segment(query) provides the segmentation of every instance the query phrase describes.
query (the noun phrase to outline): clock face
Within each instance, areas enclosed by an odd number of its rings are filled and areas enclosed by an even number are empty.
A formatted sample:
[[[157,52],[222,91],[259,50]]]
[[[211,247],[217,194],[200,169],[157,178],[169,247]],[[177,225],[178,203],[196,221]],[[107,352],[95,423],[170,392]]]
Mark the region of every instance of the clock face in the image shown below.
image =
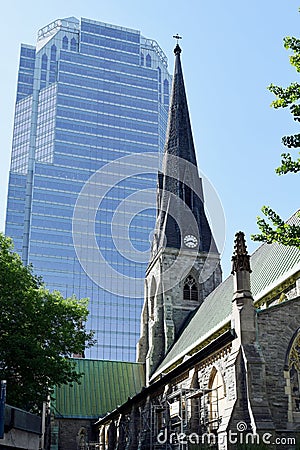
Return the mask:
[[[197,246],[198,242],[197,238],[193,235],[189,234],[184,237],[184,244],[189,248],[195,248]]]

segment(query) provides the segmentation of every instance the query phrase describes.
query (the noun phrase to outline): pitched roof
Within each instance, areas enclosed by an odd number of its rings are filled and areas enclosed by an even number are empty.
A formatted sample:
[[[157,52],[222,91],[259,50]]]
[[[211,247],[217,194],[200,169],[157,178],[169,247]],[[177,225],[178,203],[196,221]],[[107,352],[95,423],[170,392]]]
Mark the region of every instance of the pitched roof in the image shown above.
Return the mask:
[[[154,379],[160,374],[179,361],[186,355],[223,327],[230,322],[231,308],[233,293],[233,277],[231,274],[227,279],[216,288],[204,301],[200,306],[177,340],[171,348],[164,359],[153,375],[152,379]],[[263,244],[251,255],[250,262],[252,271],[251,276],[251,288],[254,300],[257,302],[285,280],[300,271],[300,251],[297,247],[285,246],[275,243],[273,244]],[[292,219],[292,223],[296,223],[300,224],[300,220],[295,214]]]
[[[64,385],[55,389],[55,399],[53,403],[53,412],[57,418],[77,418],[96,419],[126,402],[128,398],[133,396],[140,392],[145,383],[143,364],[127,362],[100,360],[76,359],[76,371],[84,374],[81,380],[81,384],[76,383],[68,385]]]

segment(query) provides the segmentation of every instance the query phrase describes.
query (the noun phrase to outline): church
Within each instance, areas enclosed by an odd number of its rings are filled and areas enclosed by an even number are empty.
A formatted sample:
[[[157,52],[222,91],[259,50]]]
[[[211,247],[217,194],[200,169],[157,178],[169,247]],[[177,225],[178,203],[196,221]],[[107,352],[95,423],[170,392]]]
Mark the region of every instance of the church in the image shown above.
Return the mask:
[[[213,448],[223,450],[253,445],[290,449],[295,448],[300,426],[300,249],[276,244],[262,244],[250,258],[244,235],[241,231],[235,235],[231,275],[223,282],[218,249],[205,213],[202,181],[198,171],[181,63],[181,49],[177,43],[175,50],[175,64],[168,127],[162,169],[158,174],[157,203],[157,218],[150,258],[145,278],[145,294],[141,320],[141,335],[137,348],[137,363],[133,377],[138,367],[139,385],[121,404],[111,405],[111,409],[103,411],[102,404],[98,404],[98,418],[92,425],[95,436],[94,448],[102,450],[190,449]],[[290,220],[291,224],[299,224],[299,216],[297,212]],[[87,439],[79,448],[92,448]],[[112,388],[108,379],[107,391]],[[123,384],[121,376],[117,383]]]

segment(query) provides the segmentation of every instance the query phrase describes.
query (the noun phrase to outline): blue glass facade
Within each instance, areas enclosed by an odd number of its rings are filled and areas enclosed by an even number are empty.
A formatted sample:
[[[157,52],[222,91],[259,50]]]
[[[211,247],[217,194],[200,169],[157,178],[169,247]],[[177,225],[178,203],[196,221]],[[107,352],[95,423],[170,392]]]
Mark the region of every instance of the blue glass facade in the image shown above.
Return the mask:
[[[165,56],[156,42],[145,38],[137,31],[85,19],[68,18],[56,21],[40,30],[36,47],[22,45],[21,49],[6,222],[6,234],[13,238],[16,250],[21,254],[25,263],[32,263],[36,273],[42,275],[49,289],[57,289],[67,296],[89,297],[90,312],[88,326],[96,332],[97,345],[86,353],[86,357],[122,360],[135,360],[135,349],[140,331],[140,316],[143,299],[142,283],[131,283],[131,292],[120,293],[120,280],[127,276],[143,279],[148,257],[139,261],[126,254],[129,239],[136,252],[148,251],[149,235],[154,225],[155,213],[152,202],[140,204],[140,211],[128,221],[126,209],[115,216],[124,199],[129,198],[134,211],[138,203],[134,193],[156,187],[156,177],[154,171],[140,173],[137,159],[133,157],[132,166],[137,165],[131,176],[121,175],[118,181],[107,187],[107,193],[96,206],[95,214],[90,214],[89,202],[94,202],[97,195],[98,184],[104,183],[113,163],[114,171],[120,158],[135,154],[143,155],[162,152],[165,138],[169,99],[170,79]],[[105,286],[97,281],[78,257],[74,243],[74,208],[85,185],[92,180],[95,173],[100,173],[94,188],[94,196],[86,198],[86,215],[82,219],[82,228],[87,230],[92,222],[96,242],[107,263],[121,276],[115,279],[110,272],[104,273]],[[86,261],[93,266],[93,257],[88,242],[84,243]],[[99,265],[99,270],[105,272],[106,266]],[[118,239],[118,249],[114,237]]]

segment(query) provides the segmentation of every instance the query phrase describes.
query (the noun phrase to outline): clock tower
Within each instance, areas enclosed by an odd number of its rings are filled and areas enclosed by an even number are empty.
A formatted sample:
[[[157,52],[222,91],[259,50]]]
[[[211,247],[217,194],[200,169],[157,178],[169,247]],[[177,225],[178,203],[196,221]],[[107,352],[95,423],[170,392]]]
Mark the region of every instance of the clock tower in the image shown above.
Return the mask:
[[[166,139],[162,168],[158,175],[157,200],[157,216],[156,227],[153,238],[151,256],[145,279],[145,299],[142,313],[141,328],[141,337],[138,344],[138,361],[146,363],[147,382],[187,322],[189,317],[199,306],[211,291],[215,289],[222,279],[219,254],[205,213],[202,180],[199,176],[181,64],[181,49],[177,43],[175,50],[175,65]]]

